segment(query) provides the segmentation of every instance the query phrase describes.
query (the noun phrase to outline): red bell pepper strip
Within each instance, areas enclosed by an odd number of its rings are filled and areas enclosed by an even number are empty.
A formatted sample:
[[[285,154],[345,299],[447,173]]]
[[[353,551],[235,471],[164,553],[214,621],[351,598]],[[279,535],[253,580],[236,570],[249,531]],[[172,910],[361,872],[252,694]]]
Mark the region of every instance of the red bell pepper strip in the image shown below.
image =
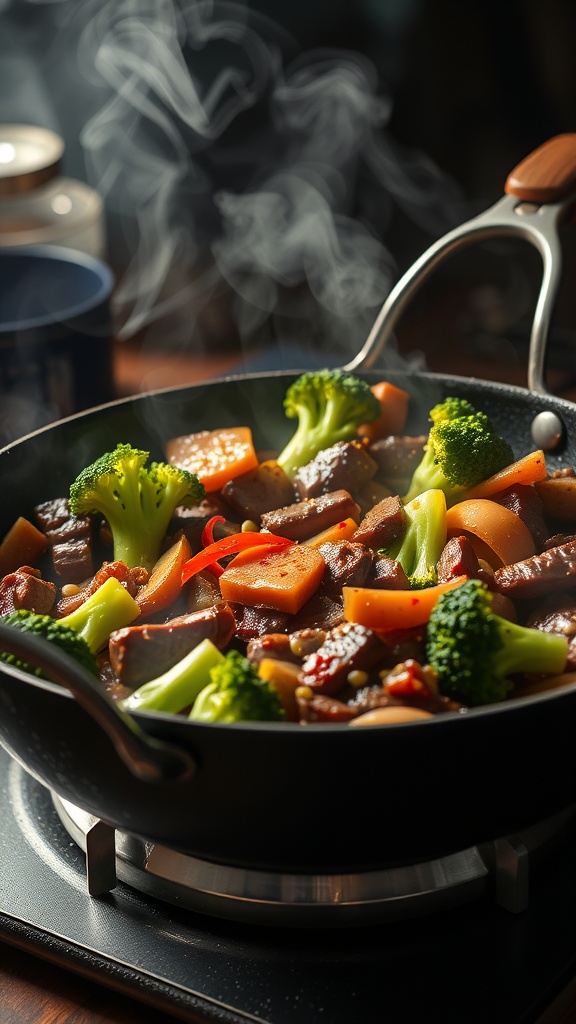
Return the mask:
[[[184,564],[182,570],[182,584],[186,583],[192,576],[221,558],[237,553],[251,547],[266,545],[281,548],[294,543],[291,539],[268,533],[261,533],[248,531],[231,535],[209,545],[195,555]]]
[[[207,521],[201,535],[201,541],[203,548],[205,548],[214,542],[214,527],[219,523],[225,523],[225,517],[216,514]],[[215,576],[220,576],[224,570],[216,561],[207,567]]]

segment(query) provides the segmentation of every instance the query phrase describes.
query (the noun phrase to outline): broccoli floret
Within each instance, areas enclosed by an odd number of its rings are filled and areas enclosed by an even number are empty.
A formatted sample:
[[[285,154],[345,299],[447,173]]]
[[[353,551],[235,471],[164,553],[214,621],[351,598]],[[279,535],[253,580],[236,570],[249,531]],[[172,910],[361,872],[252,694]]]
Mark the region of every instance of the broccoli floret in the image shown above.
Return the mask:
[[[176,506],[197,504],[204,496],[204,488],[196,476],[183,469],[164,463],[152,463],[146,468],[149,453],[134,448],[128,444],[118,444],[114,451],[105,453],[80,473],[70,488],[69,507],[74,516],[97,512],[104,516],[112,533],[114,557],[130,567],[141,566],[151,569],[159,557],[161,545]]]
[[[58,620],[59,623],[72,629],[84,639],[93,653],[100,651],[108,642],[110,635],[113,631],[129,624],[140,615],[140,607],[116,577],[109,577],[100,587],[72,612]]]
[[[513,623],[493,613],[490,591],[482,581],[471,579],[440,596],[432,612],[427,629],[426,655],[430,664],[437,674],[439,687],[443,694],[469,706],[482,705],[503,700],[512,688],[511,676],[520,673],[554,675],[564,671],[567,655],[567,640],[559,636]]]
[[[288,418],[298,419],[297,429],[276,460],[291,479],[298,469],[309,462],[322,450],[330,447],[339,441],[348,441],[354,438],[361,423],[371,422],[379,416],[381,411],[380,403],[365,381],[341,369],[304,372],[288,389],[283,403]]]
[[[409,501],[425,490],[438,487],[443,490],[449,502],[456,500],[464,491],[497,472],[514,459],[512,448],[494,429],[488,417],[463,399],[448,398],[430,411],[430,419],[432,423],[422,459],[414,471],[405,499]]]
[[[406,527],[403,535],[381,553],[398,561],[401,565],[409,580],[411,588],[420,589],[437,584],[437,563],[446,542],[446,499],[443,491],[439,489],[432,489],[422,493],[405,505]]]
[[[200,692],[210,683],[210,671],[224,661],[224,655],[210,640],[204,639],[182,659],[160,676],[143,684],[129,696],[121,702],[123,708],[130,712],[144,710],[176,714],[191,706]]]
[[[48,615],[35,613],[24,609],[20,609],[0,618],[1,623],[35,635],[54,644],[73,658],[92,674],[98,676],[98,670],[95,658],[86,640],[62,620],[57,620]],[[3,662],[14,665],[37,676],[44,677],[43,669],[31,665],[23,661],[16,656],[2,651],[0,658]]]
[[[232,649],[224,657],[222,661],[210,671],[211,681],[196,698],[189,717],[193,721],[230,723],[244,721],[280,721],[286,718],[278,693],[270,683],[260,678],[248,658]]]

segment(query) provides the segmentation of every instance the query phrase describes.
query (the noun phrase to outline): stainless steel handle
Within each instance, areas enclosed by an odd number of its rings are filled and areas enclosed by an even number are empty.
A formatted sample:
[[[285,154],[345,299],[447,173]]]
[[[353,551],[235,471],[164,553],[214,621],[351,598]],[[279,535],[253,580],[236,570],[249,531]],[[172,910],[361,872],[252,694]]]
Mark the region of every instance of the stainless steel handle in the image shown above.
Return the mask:
[[[545,357],[551,321],[562,274],[562,254],[558,231],[560,223],[570,217],[576,206],[576,134],[558,136],[550,140],[523,160],[509,175],[505,185],[505,195],[489,209],[449,232],[430,246],[397,283],[387,298],[362,349],[344,368],[351,371],[373,366],[390,340],[397,322],[417,290],[445,257],[476,242],[505,237],[519,237],[534,245],[541,255],[543,266],[542,280],[531,331],[527,375],[529,389],[538,394],[549,395],[544,378]],[[562,425],[558,422],[547,421],[545,431],[537,437],[540,447],[555,447],[562,432]]]

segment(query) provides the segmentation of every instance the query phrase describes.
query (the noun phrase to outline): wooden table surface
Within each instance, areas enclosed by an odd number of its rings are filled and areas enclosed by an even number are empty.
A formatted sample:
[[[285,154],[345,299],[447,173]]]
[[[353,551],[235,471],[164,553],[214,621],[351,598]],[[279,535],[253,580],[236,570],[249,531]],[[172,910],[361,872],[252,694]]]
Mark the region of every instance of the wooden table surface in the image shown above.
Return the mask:
[[[175,1018],[37,957],[10,945],[0,944],[0,1024],[154,1024]],[[118,346],[115,363],[116,381],[119,396],[150,389],[197,382],[237,371],[239,354],[234,351],[219,351],[198,360],[183,355],[154,352],[143,354],[135,345]],[[479,359],[477,354],[470,356],[462,347],[435,348],[432,340],[432,350],[426,351],[427,365],[433,370],[502,380],[506,382],[524,384],[525,370],[516,363],[495,367],[492,358]],[[573,1024],[576,1020],[576,980],[544,1016],[538,1024]],[[559,371],[552,374],[552,386],[567,397],[576,398],[571,372]]]

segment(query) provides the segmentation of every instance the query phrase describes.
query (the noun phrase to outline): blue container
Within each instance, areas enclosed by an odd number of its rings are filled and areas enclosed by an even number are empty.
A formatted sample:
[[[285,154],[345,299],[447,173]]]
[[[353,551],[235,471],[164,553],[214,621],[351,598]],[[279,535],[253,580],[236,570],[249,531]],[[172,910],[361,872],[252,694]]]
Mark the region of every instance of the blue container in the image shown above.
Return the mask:
[[[34,246],[0,250],[0,447],[50,422],[115,398],[112,353],[113,329],[110,302],[114,284],[113,273],[106,264],[83,253],[56,246]]]

